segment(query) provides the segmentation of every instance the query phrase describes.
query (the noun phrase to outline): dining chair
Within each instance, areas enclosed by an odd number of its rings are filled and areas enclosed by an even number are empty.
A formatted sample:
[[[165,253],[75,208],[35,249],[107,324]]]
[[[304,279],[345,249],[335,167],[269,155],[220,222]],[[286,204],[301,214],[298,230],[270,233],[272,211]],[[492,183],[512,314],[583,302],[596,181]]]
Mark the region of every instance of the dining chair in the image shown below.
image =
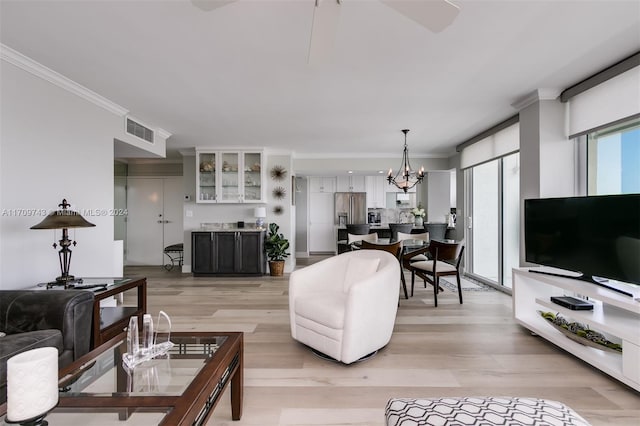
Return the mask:
[[[402,232],[405,233],[410,233],[413,228],[413,224],[411,223],[389,223],[388,225],[391,232],[391,240],[393,241],[397,241],[398,239],[398,233]]]
[[[429,232],[431,240],[444,240],[446,235],[447,225],[446,223],[427,223],[423,226],[427,232]]]
[[[360,249],[365,250],[381,250],[386,251],[390,253],[395,256],[401,266],[402,266],[402,242],[398,241],[394,243],[384,244],[379,244],[374,242],[370,242],[366,240],[362,240]],[[400,269],[400,277],[404,292],[405,296],[405,300],[409,298],[406,283],[402,267]]]
[[[370,233],[370,225],[368,224],[347,224],[346,227],[347,233],[355,235],[365,235]]]
[[[399,232],[397,234],[397,241],[401,241],[413,239],[422,241],[429,242],[429,233],[427,232],[415,234]],[[407,259],[411,262],[419,261],[424,260],[428,260],[427,256],[423,254],[418,254]]]
[[[378,237],[377,233],[373,232],[375,233],[363,234],[365,235],[359,234],[353,234],[349,233],[348,236],[348,240],[347,240],[349,245],[357,241],[366,241],[375,243],[377,241]]]
[[[412,272],[411,293],[413,297],[415,278],[415,274],[424,280],[425,284],[428,282],[434,286],[434,302],[436,307],[438,306],[437,295],[440,290],[439,281],[440,277],[456,275],[459,297],[459,301],[461,305],[463,302],[459,269],[464,249],[464,245],[462,241],[451,243],[434,240],[430,240],[428,250],[431,256],[431,260],[413,262],[408,263],[406,267]]]

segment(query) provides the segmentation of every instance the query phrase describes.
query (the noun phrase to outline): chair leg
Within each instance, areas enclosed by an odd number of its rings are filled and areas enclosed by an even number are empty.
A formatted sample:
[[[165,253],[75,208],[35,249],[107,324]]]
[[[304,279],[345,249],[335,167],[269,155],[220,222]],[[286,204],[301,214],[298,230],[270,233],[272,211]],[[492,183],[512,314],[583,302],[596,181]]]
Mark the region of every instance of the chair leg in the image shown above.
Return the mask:
[[[457,280],[457,282],[459,294],[459,300],[460,304],[463,304],[462,292],[461,287],[461,282],[460,278],[459,273],[456,274]]]
[[[414,293],[415,275],[415,271],[412,271],[411,280],[411,297],[413,297]]]
[[[406,299],[408,299],[409,298],[407,288],[405,277],[403,272],[402,267],[400,271],[401,278],[401,282],[403,287],[405,298]]]
[[[435,276],[434,279],[434,299],[435,307],[439,306],[438,305],[437,297],[439,285],[439,276]]]

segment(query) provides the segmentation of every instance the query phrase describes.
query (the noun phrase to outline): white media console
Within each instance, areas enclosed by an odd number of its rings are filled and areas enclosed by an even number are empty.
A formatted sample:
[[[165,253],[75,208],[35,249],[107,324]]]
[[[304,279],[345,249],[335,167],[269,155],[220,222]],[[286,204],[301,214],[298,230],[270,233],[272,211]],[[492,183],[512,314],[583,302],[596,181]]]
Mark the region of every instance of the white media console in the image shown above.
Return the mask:
[[[515,320],[524,327],[636,390],[640,391],[640,300],[597,285],[577,280],[529,272],[529,268],[513,268],[513,310]],[[559,313],[565,318],[585,324],[591,329],[616,337],[622,341],[622,354],[615,353],[583,345],[565,336],[539,315],[538,310]],[[565,308],[550,301],[550,297],[563,295],[588,297],[589,301],[595,305],[592,311],[578,311]]]

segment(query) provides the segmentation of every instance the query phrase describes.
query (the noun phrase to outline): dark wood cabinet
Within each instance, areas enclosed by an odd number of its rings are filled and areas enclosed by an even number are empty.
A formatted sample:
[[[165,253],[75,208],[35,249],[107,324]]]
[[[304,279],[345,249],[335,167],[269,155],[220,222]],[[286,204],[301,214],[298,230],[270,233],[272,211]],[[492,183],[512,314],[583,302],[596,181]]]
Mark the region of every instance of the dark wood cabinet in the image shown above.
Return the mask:
[[[224,231],[202,232],[192,232],[192,272],[194,276],[225,275],[231,276],[254,275],[263,275],[266,271],[266,266],[264,248],[265,231]]]

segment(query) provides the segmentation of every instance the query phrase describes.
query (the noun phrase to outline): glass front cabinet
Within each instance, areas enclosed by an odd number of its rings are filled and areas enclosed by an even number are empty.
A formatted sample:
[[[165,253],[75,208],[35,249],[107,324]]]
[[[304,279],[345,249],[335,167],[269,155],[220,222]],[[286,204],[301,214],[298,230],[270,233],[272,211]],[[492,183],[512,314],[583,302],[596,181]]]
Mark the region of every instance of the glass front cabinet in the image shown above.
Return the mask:
[[[263,155],[262,151],[221,151],[197,150],[196,155],[196,202],[201,203],[263,203],[265,198],[264,193]]]

